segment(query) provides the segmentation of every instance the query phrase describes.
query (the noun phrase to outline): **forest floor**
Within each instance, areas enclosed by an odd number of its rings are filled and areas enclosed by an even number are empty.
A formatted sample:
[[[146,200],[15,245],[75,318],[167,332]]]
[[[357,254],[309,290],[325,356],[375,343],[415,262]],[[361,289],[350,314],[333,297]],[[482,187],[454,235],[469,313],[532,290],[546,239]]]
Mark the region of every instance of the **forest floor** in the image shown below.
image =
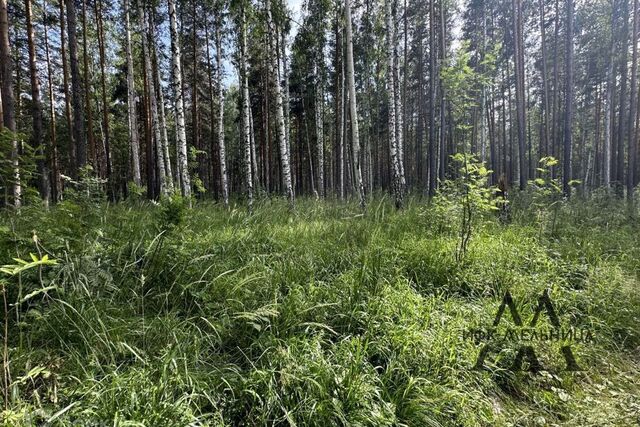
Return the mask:
[[[356,204],[300,200],[291,214],[282,200],[261,200],[251,216],[241,204],[227,212],[217,204],[200,202],[188,211],[179,201],[159,205],[142,201],[112,205],[84,200],[68,200],[47,211],[28,206],[18,215],[3,214],[0,229],[0,264],[17,264],[0,273],[6,290],[10,383],[2,418],[5,425],[115,426],[264,425],[332,426],[631,426],[640,424],[640,222],[630,216],[624,204],[605,196],[558,205],[558,210],[512,205],[510,222],[504,225],[492,214],[475,219],[468,253],[457,261],[459,210],[456,205],[409,199],[406,209],[396,212],[388,198],[375,198],[362,216]],[[471,339],[468,331],[490,327],[508,290],[524,325],[530,324],[545,288],[564,331],[572,328],[594,339],[556,340],[551,339],[493,340],[482,369],[473,369],[485,341]],[[532,359],[525,358],[522,371],[510,369],[518,349],[530,344],[543,370],[531,373]],[[563,345],[569,345],[581,371],[567,371]],[[533,329],[553,326],[547,304]],[[515,326],[512,310],[507,306],[497,327]],[[56,262],[37,262],[46,254]]]

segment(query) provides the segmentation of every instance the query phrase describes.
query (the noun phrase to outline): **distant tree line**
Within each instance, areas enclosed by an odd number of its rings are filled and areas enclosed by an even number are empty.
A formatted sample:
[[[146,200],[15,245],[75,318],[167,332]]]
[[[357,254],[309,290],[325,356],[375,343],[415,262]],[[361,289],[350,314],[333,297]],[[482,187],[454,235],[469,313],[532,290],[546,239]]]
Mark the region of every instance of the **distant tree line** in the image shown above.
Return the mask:
[[[65,189],[87,178],[98,178],[108,198],[114,201],[128,197],[134,191],[154,200],[173,193],[218,200],[228,206],[230,197],[242,198],[250,207],[257,194],[284,194],[293,207],[296,196],[312,195],[318,198],[357,198],[364,208],[370,195],[379,190],[390,192],[399,208],[408,192],[434,196],[442,183],[459,173],[451,155],[466,152],[491,168],[490,184],[500,179],[522,190],[540,176],[539,161],[553,156],[560,161],[550,169],[567,196],[601,188],[631,200],[639,179],[638,153],[640,113],[638,79],[639,0],[530,0],[304,0],[301,17],[292,13],[283,0],[122,0],[113,3],[105,0],[0,0],[0,185],[2,205],[16,207],[37,195],[49,204],[62,200]]]

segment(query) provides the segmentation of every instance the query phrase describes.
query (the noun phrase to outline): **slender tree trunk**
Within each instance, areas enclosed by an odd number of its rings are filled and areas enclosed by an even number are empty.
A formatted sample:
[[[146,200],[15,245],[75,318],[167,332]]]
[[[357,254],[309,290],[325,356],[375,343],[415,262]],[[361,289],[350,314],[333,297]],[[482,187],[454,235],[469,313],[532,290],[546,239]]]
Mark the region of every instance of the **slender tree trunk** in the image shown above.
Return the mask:
[[[625,137],[627,134],[626,116],[625,111],[627,104],[626,98],[627,94],[628,49],[628,26],[629,17],[628,0],[621,0],[622,7],[620,12],[620,16],[622,20],[619,53],[619,65],[621,78],[619,104],[619,114],[617,138],[616,168],[616,191],[621,198],[624,186],[624,171]]]
[[[77,146],[74,138],[71,105],[71,97],[69,91],[69,67],[67,63],[66,45],[65,14],[64,0],[58,0],[59,6],[60,37],[61,59],[63,74],[63,84],[65,107],[65,115],[67,126],[69,141],[69,159],[71,175],[75,176],[77,165]]]
[[[114,185],[112,181],[112,170],[110,148],[109,108],[107,97],[105,61],[105,45],[102,12],[102,0],[95,0],[95,11],[98,28],[98,36],[101,76],[103,121],[104,145],[106,168],[107,188],[107,192],[111,200],[115,202]]]
[[[525,189],[527,177],[527,169],[525,165],[525,140],[526,124],[524,78],[524,50],[522,28],[522,0],[512,0],[514,44],[514,64],[516,83],[516,99],[518,143],[519,153],[519,185],[521,190]]]
[[[566,20],[565,61],[566,65],[565,104],[564,133],[563,181],[563,189],[564,193],[568,198],[570,195],[571,166],[572,130],[573,96],[573,19],[574,9],[573,0],[566,0]]]
[[[627,193],[629,200],[633,199],[634,188],[636,181],[637,145],[638,143],[635,137],[635,133],[637,105],[638,100],[636,95],[637,91],[638,50],[639,22],[638,12],[640,13],[638,0],[633,0],[633,27],[631,36],[632,50],[631,85],[630,98],[630,105],[628,129],[628,165],[627,188]]]
[[[278,142],[280,153],[282,178],[287,198],[291,209],[294,209],[294,195],[292,186],[291,173],[289,159],[289,153],[286,144],[286,139],[285,135],[286,131],[284,119],[283,104],[282,93],[278,76],[278,54],[275,25],[272,16],[271,5],[270,0],[265,0],[269,38],[269,61],[270,75],[275,96],[276,110],[276,135]]]
[[[560,22],[559,0],[555,0],[554,27],[553,61],[553,103],[552,107],[553,111],[553,119],[551,137],[551,155],[557,159],[559,158],[558,139],[559,141],[560,111],[559,105],[560,95],[560,90],[559,65],[560,61],[559,52],[559,43],[560,45],[559,32]],[[551,175],[554,179],[557,173],[556,168],[552,166],[551,169]]]
[[[82,28],[83,50],[84,91],[84,98],[87,122],[87,136],[89,148],[89,154],[90,159],[88,159],[95,170],[95,172],[99,174],[101,165],[98,162],[98,157],[93,129],[93,111],[91,105],[91,92],[90,72],[88,58],[87,25],[86,0],[82,0]]]
[[[318,63],[314,64],[315,84],[314,92],[315,100],[315,106],[314,110],[315,116],[316,138],[316,153],[317,161],[318,191],[319,197],[324,198],[325,192],[324,165],[324,135],[323,112],[323,93],[321,72],[318,68]]]
[[[344,200],[344,138],[343,138],[345,122],[344,121],[344,101],[345,81],[344,72],[343,49],[342,13],[340,3],[337,4],[335,29],[336,37],[335,60],[335,74],[336,78],[335,85],[335,127],[337,174],[336,182],[338,189],[337,193],[340,200]]]
[[[178,168],[178,179],[183,197],[191,197],[191,186],[188,168],[188,158],[186,138],[185,124],[184,105],[182,87],[181,60],[180,44],[177,27],[175,0],[168,0],[168,5],[170,22],[171,34],[172,68],[172,84],[175,101],[177,160]]]
[[[129,0],[124,0],[123,3],[125,18],[125,27],[126,41],[125,45],[127,66],[127,86],[128,118],[128,127],[130,143],[130,150],[133,179],[134,183],[140,187],[142,183],[141,178],[139,152],[139,144],[138,129],[136,109],[136,100],[134,70],[130,25]]]
[[[541,79],[543,87],[543,92],[542,109],[543,109],[541,126],[542,126],[540,150],[539,156],[543,157],[548,155],[549,139],[549,87],[547,69],[546,35],[544,15],[545,9],[545,0],[539,0],[540,25],[541,39],[541,52],[542,74]]]
[[[77,157],[73,175],[78,176],[78,171],[86,165],[87,161],[86,141],[85,136],[83,93],[77,51],[77,33],[75,0],[66,0],[67,24],[69,52],[69,57],[71,76],[71,87],[73,110],[73,139],[75,143]]]
[[[9,42],[9,24],[6,0],[0,0],[0,79],[2,83],[2,101],[3,125],[11,132],[16,132],[16,126],[14,106],[13,79],[13,73],[12,75],[13,63]],[[21,195],[22,191],[20,177],[18,142],[14,135],[11,144],[11,152],[10,156],[13,170],[12,194],[14,207],[19,208],[21,204]]]
[[[171,194],[174,190],[174,179],[171,164],[167,127],[166,120],[164,95],[162,88],[162,81],[158,61],[159,61],[157,53],[158,49],[155,42],[155,37],[150,38],[152,42],[153,75],[155,79],[155,84],[158,108],[158,119],[161,139],[158,144],[158,148],[162,157],[164,167],[165,183],[167,192]]]
[[[350,0],[345,0],[345,22],[347,53],[347,81],[349,96],[350,117],[352,138],[353,162],[353,167],[360,204],[362,210],[366,209],[366,203],[365,194],[360,163],[360,148],[357,107],[356,97],[354,64],[353,51],[353,43]]]
[[[396,121],[396,101],[395,62],[396,58],[395,51],[395,15],[393,12],[392,0],[385,0],[387,44],[387,75],[388,109],[388,134],[392,176],[392,185],[396,209],[401,209],[403,204],[401,175],[399,154],[397,136],[398,138],[398,127]]]
[[[148,89],[150,115],[150,119],[155,145],[156,174],[159,186],[159,193],[162,198],[168,194],[167,180],[162,145],[161,129],[160,128],[155,81],[151,59],[153,55],[152,30],[149,21],[148,14],[146,10],[140,10],[140,14],[142,33],[142,39],[144,58],[144,71],[146,78]]]
[[[398,38],[398,11],[399,5],[398,0],[393,0],[392,8],[393,24],[393,37],[392,41],[393,57],[393,68],[392,68],[394,87],[394,95],[393,99],[396,118],[395,122],[396,142],[400,184],[399,188],[401,199],[403,196],[406,184],[404,146],[404,132],[403,111],[403,105],[402,92],[400,86],[401,79],[400,70],[400,56]]]
[[[229,204],[229,195],[225,145],[224,130],[224,98],[223,75],[222,50],[222,37],[220,29],[222,22],[222,17],[216,26],[215,34],[216,42],[216,54],[217,82],[218,102],[217,135],[219,150],[219,159],[221,183],[223,199],[226,208]]]
[[[32,103],[32,117],[33,123],[32,146],[36,148],[38,154],[37,167],[39,178],[38,185],[41,198],[44,200],[46,206],[48,206],[50,195],[48,170],[45,159],[45,154],[43,132],[43,120],[42,103],[40,93],[40,80],[38,76],[38,72],[35,43],[35,37],[32,19],[32,7],[31,0],[25,0],[25,9],[29,57],[30,79]]]
[[[287,44],[285,31],[281,30],[280,32],[282,65],[283,96],[283,104],[285,124],[285,140],[287,151],[290,157],[291,146],[290,143],[290,133],[291,129],[290,118],[290,99],[289,76],[287,56],[286,48]]]
[[[447,123],[446,120],[446,112],[449,108],[449,104],[447,101],[447,96],[442,76],[439,76],[438,80],[440,101],[440,116],[439,125],[440,129],[439,142],[439,177],[442,182],[445,178],[445,174],[447,165],[446,134]],[[446,13],[445,6],[442,1],[439,4],[439,12],[440,24],[439,29],[440,35],[439,39],[440,59],[441,64],[445,63],[447,56],[446,33]]]
[[[429,12],[430,16],[429,29],[429,46],[430,52],[429,77],[430,81],[429,92],[429,145],[428,149],[429,165],[429,183],[428,191],[429,197],[435,196],[436,192],[437,171],[436,126],[436,81],[439,80],[437,68],[436,26],[436,20],[434,4],[435,0],[429,0]]]
[[[247,28],[244,2],[241,6],[240,29],[240,84],[242,92],[241,97],[242,106],[241,111],[242,121],[244,154],[245,180],[247,191],[248,210],[251,213],[253,209],[253,183],[252,170],[253,159],[250,134],[252,133],[250,115],[250,110],[249,89],[247,71]]]
[[[43,10],[44,12],[43,24],[44,30],[44,38],[47,67],[48,92],[49,102],[50,126],[50,136],[51,140],[50,149],[48,155],[49,165],[51,173],[51,200],[55,203],[60,200],[60,192],[61,190],[57,148],[57,135],[55,107],[52,76],[53,72],[51,63],[49,47],[48,30],[47,1],[44,0]]]

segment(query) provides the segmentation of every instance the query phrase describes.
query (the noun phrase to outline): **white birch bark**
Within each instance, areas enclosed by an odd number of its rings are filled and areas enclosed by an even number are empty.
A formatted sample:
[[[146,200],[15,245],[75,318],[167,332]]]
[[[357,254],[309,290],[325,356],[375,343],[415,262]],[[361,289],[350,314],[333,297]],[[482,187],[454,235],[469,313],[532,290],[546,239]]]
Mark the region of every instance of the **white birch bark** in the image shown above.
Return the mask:
[[[396,117],[397,108],[399,104],[397,101],[396,80],[396,52],[394,47],[395,35],[395,30],[394,17],[392,11],[392,0],[385,0],[387,40],[387,76],[388,108],[388,134],[392,175],[392,185],[395,201],[396,208],[402,208],[401,175],[398,145],[399,127]]]
[[[276,133],[281,159],[282,178],[287,198],[292,210],[294,207],[294,196],[292,184],[288,150],[285,135],[286,131],[284,117],[282,93],[278,76],[278,51],[276,47],[276,33],[272,16],[270,0],[265,0],[266,6],[269,41],[269,74],[271,78],[275,97],[276,109]]]
[[[218,113],[216,130],[219,147],[219,162],[223,201],[226,208],[229,204],[228,177],[227,172],[224,132],[224,91],[222,79],[223,79],[222,58],[222,38],[220,28],[222,24],[222,19],[219,20],[215,30],[216,46],[216,56],[217,80],[218,104]]]
[[[156,70],[158,98],[158,106],[159,122],[161,133],[161,143],[159,149],[161,148],[165,173],[167,191],[171,194],[174,190],[174,184],[173,173],[171,164],[167,128],[165,114],[164,96],[161,83],[161,78],[159,68],[159,64],[156,64]],[[154,50],[154,55],[157,61],[159,60]],[[156,49],[155,44],[154,45],[154,49]]]
[[[251,131],[249,102],[249,92],[247,72],[247,62],[246,53],[247,45],[246,22],[246,17],[243,4],[241,12],[240,29],[240,73],[239,71],[242,103],[241,109],[242,121],[245,175],[247,190],[248,210],[252,213],[253,205],[253,178],[252,174],[253,170],[251,139],[250,135]]]
[[[366,209],[366,202],[360,162],[360,148],[357,107],[354,70],[353,47],[353,41],[351,15],[350,0],[345,0],[345,19],[347,51],[347,79],[349,98],[353,155],[353,161],[355,180],[362,210]]]
[[[320,74],[317,63],[314,64],[315,84],[315,116],[316,138],[316,146],[317,168],[318,180],[317,184],[319,197],[323,198],[325,194],[324,175],[324,137],[323,114],[323,102],[322,83]]]
[[[184,102],[182,91],[181,52],[179,37],[177,27],[177,22],[175,0],[168,0],[168,4],[170,23],[172,62],[172,86],[175,99],[176,133],[176,140],[178,179],[181,190],[181,194],[185,197],[191,197],[191,186],[188,168],[188,158],[186,137],[185,124]]]

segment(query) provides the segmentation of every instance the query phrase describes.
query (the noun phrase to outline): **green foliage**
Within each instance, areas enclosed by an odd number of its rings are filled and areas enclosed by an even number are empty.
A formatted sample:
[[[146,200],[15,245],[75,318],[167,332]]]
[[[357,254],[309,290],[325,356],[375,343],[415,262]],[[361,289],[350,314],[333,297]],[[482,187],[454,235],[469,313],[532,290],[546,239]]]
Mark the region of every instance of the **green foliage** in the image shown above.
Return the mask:
[[[495,188],[488,185],[488,179],[492,171],[487,169],[485,165],[472,155],[461,153],[450,156],[459,171],[455,179],[445,181],[439,191],[434,203],[440,217],[450,224],[459,223],[458,233],[459,241],[456,250],[456,260],[461,261],[466,256],[474,225],[477,225],[482,216],[498,209],[494,202]]]
[[[162,199],[160,203],[161,208],[160,213],[160,222],[159,220],[160,229],[164,231],[173,229],[179,226],[182,222],[188,207],[187,200],[177,193],[175,193]]]
[[[46,211],[31,209],[6,217],[9,227],[0,230],[0,255],[29,261],[34,227],[41,247],[58,261],[43,271],[44,285],[59,287],[46,298],[32,298],[21,307],[25,325],[14,324],[16,306],[10,306],[9,354],[16,390],[2,419],[9,426],[99,424],[170,426],[207,425],[363,425],[474,426],[545,423],[552,425],[632,425],[637,417],[638,363],[633,353],[640,344],[637,321],[640,316],[638,224],[629,220],[624,206],[600,196],[588,202],[574,200],[558,206],[556,236],[539,235],[529,219],[538,208],[519,206],[511,225],[500,225],[490,213],[491,190],[485,182],[488,171],[468,156],[465,172],[447,185],[455,195],[440,193],[429,207],[409,199],[405,210],[397,213],[388,199],[375,199],[365,217],[356,204],[316,203],[302,198],[293,217],[284,201],[261,200],[251,216],[243,209],[227,210],[213,203],[202,203],[187,211],[178,196],[142,205],[101,205],[91,211],[79,202],[67,201]],[[576,345],[576,356],[588,371],[574,375],[558,368],[558,348],[542,346],[535,350],[549,367],[543,374],[509,373],[504,366],[512,355],[507,350],[488,363],[488,371],[471,370],[479,347],[461,338],[463,329],[492,321],[503,294],[508,289],[524,312],[533,312],[537,294],[548,288],[561,320],[592,328],[598,336],[595,345]],[[462,202],[472,206],[473,246],[462,264],[455,259]],[[21,274],[25,289],[41,289],[36,267]],[[18,329],[23,330],[25,346],[19,347]]]

